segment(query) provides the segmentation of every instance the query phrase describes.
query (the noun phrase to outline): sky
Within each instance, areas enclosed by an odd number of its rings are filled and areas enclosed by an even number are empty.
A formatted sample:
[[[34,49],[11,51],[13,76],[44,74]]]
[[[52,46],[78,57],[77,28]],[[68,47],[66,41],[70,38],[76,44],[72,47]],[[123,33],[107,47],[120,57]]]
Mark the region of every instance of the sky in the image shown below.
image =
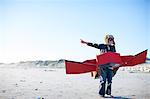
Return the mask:
[[[106,34],[110,34],[114,35],[116,44],[116,51],[122,55],[133,55],[138,53],[146,49],[150,49],[150,1],[148,0],[1,0],[0,3],[0,63],[6,63],[23,61],[36,60],[53,60],[64,59],[78,61],[82,61],[88,59],[93,59],[98,53],[99,55],[99,50],[82,44],[80,43],[80,39],[90,42],[99,44],[104,43],[104,37]],[[150,57],[150,51],[148,51],[147,57]]]

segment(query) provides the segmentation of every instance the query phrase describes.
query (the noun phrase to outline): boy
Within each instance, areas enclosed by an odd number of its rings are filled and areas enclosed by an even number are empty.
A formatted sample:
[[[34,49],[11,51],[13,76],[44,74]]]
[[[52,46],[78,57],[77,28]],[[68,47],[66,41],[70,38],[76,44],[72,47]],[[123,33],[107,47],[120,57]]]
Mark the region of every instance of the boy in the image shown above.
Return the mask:
[[[104,97],[105,95],[105,89],[106,81],[108,82],[107,85],[106,94],[111,97],[112,97],[111,92],[111,90],[112,78],[114,74],[113,71],[113,65],[116,65],[112,63],[107,63],[109,64],[99,65],[99,68],[98,72],[100,76],[100,88],[99,92],[100,96]],[[105,44],[95,44],[81,40],[81,43],[86,44],[89,46],[99,49],[100,49],[100,53],[102,54],[108,52],[116,52],[115,45],[115,43],[113,35],[106,35],[105,38]]]

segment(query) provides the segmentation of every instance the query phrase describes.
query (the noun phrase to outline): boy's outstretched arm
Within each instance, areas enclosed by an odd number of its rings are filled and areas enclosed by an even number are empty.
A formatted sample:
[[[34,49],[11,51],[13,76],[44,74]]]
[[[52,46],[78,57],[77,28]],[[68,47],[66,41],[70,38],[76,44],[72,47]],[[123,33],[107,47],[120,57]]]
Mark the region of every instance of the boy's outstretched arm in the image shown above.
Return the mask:
[[[88,42],[81,39],[81,43],[84,44],[85,44],[92,47],[99,49],[99,44]]]
[[[90,42],[83,41],[85,40],[80,39],[81,43],[84,44],[88,44]]]

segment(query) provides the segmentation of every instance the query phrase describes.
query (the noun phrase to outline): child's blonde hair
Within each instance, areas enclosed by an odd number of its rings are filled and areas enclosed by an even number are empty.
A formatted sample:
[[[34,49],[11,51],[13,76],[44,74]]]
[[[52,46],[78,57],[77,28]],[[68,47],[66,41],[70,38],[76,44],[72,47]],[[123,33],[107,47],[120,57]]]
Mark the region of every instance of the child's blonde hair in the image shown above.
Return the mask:
[[[104,39],[106,44],[108,44],[109,40],[110,39],[114,39],[114,36],[112,35],[105,35],[105,38]],[[114,43],[115,45],[115,42]]]

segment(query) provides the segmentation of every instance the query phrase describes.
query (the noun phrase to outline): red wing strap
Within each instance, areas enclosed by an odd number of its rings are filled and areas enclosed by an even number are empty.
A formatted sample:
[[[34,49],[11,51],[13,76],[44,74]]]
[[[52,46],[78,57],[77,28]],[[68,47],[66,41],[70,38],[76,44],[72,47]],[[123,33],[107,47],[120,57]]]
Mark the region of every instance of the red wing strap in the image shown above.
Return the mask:
[[[122,60],[119,53],[109,52],[99,55],[97,55],[97,60],[99,65],[101,65],[109,63],[115,63],[122,64]]]

